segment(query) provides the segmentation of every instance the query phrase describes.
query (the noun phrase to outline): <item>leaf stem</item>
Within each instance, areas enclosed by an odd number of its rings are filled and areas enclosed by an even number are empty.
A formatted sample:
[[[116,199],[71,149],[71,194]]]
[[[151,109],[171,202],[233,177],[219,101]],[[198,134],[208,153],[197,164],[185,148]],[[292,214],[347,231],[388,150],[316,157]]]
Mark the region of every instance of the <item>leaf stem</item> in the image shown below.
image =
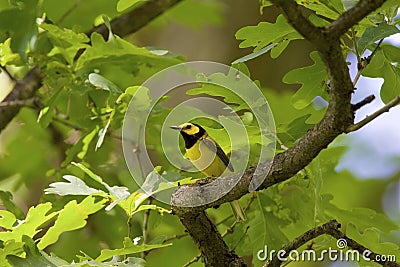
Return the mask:
[[[147,209],[144,214],[144,217],[142,227],[143,240],[143,244],[147,244],[148,242],[148,225],[150,213],[150,209]],[[141,258],[145,258],[149,252],[149,250],[147,251],[143,251],[141,255]],[[149,197],[148,199],[148,203],[146,204],[151,205],[152,203],[152,197]]]

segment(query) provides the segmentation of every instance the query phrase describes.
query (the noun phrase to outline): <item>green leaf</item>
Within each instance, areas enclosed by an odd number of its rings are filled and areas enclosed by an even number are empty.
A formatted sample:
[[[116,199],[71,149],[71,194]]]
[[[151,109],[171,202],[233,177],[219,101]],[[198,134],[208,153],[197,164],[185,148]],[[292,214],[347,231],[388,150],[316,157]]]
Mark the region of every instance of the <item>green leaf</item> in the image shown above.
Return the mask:
[[[104,24],[107,28],[109,32],[108,39],[108,41],[114,40],[115,39],[114,35],[112,31],[110,20],[108,16],[104,15],[102,15],[102,18],[104,22]]]
[[[269,45],[259,50],[247,55],[240,58],[232,62],[232,64],[236,64],[241,62],[245,62],[249,60],[253,59],[260,56],[264,54],[270,50],[277,45],[275,44],[269,44]]]
[[[21,258],[25,258],[26,254],[23,248],[24,244],[23,242],[17,242],[14,240],[10,240],[3,243],[3,247],[1,248],[0,249],[0,262],[3,264],[0,266],[4,267],[13,266],[8,263],[6,256],[13,255]]]
[[[271,50],[270,56],[274,59],[278,58],[280,54],[284,51],[292,40],[301,39],[301,36],[299,36],[298,32],[294,32],[286,35],[287,36],[278,42],[276,44]]]
[[[125,238],[123,244],[123,248],[111,250],[110,249],[106,249],[102,250],[100,255],[96,259],[96,261],[100,261],[101,262],[105,260],[115,256],[119,256],[142,252],[165,247],[172,245],[171,243],[169,244],[156,244],[146,245],[148,244],[140,245],[135,245],[130,238],[126,237]]]
[[[135,108],[130,110],[130,112],[134,112],[137,116],[143,112],[147,111],[150,106],[152,102],[150,95],[150,90],[147,88],[143,86],[130,86],[132,87],[128,87],[125,91],[125,94],[128,94],[133,96],[130,101],[130,106]]]
[[[119,0],[117,6],[117,11],[120,12],[121,12],[131,7],[138,6],[138,5],[143,3],[149,0]]]
[[[122,90],[116,85],[112,82],[100,75],[96,73],[90,73],[88,77],[89,78],[89,82],[96,87],[105,90],[107,90],[114,94],[118,94],[122,93]]]
[[[81,163],[72,162],[71,164],[77,167],[83,171],[85,173],[91,178],[95,181],[101,184],[104,184],[103,179],[98,175],[93,172],[87,167]]]
[[[327,85],[328,77],[323,63],[317,52],[313,51],[310,55],[310,57],[315,63],[311,66],[295,69],[288,72],[283,78],[283,82],[290,84],[302,84],[301,88],[294,94],[292,98],[292,102],[293,106],[297,109],[302,109],[306,107],[311,104],[315,97],[320,96],[326,100],[328,99],[327,92]]]
[[[13,230],[12,229],[17,220],[16,219],[15,215],[9,211],[5,210],[0,210],[0,226],[5,229],[9,230]]]
[[[96,144],[95,150],[96,152],[98,148],[100,148],[103,143],[105,135],[106,135],[107,131],[111,121],[111,115],[105,127],[100,129],[98,133],[99,138],[98,139],[97,143]]]
[[[95,136],[99,129],[96,127],[82,139],[82,147],[81,151],[77,154],[77,156],[79,159],[83,159],[86,155],[88,151],[90,145]]]
[[[72,65],[75,57],[78,50],[89,47],[88,43],[90,39],[83,33],[77,33],[72,30],[65,28],[61,28],[53,24],[40,23],[40,28],[44,29],[49,37],[50,41],[54,46],[48,55],[51,56],[61,54],[68,63],[68,64]]]
[[[247,214],[248,220],[245,224],[249,226],[248,233],[248,240],[249,244],[247,244],[249,248],[255,248],[248,252],[253,253],[253,262],[254,266],[261,266],[264,264],[258,260],[257,255],[258,250],[267,246],[269,251],[273,249],[278,250],[289,241],[281,230],[280,227],[285,224],[281,219],[274,214],[274,208],[278,204],[272,200],[265,192],[261,191],[257,193],[257,197],[251,205],[251,209]]]
[[[131,215],[133,215],[141,211],[146,210],[155,210],[159,212],[161,214],[165,213],[169,213],[169,210],[163,208],[153,204],[154,205],[140,205],[139,208],[138,208],[131,213]]]
[[[383,78],[384,82],[381,88],[380,94],[383,102],[386,103],[399,95],[400,95],[400,69],[397,63],[400,62],[400,48],[389,45],[383,45],[375,54],[371,61],[367,66],[362,73],[363,76],[371,77],[376,78]]]
[[[368,47],[370,45],[379,40],[400,32],[400,31],[397,27],[393,25],[389,25],[386,23],[381,23],[376,26],[376,27],[372,26],[368,27],[365,31],[361,37],[358,42],[358,47],[360,54],[364,54],[363,53]]]
[[[265,102],[255,90],[259,87],[247,77],[241,78],[237,69],[231,68],[228,74],[220,73],[215,73],[207,77],[202,75],[198,75],[197,80],[202,87],[190,89],[185,92],[189,95],[206,94],[213,96],[219,96],[223,98],[226,103],[238,105],[232,109],[236,111],[244,109],[249,109],[249,105],[253,110],[264,106]],[[243,89],[247,87],[247,91]]]
[[[54,224],[41,239],[38,245],[38,249],[43,249],[57,241],[60,235],[64,232],[75,230],[84,227],[86,224],[86,220],[90,214],[92,214],[96,212],[102,208],[107,200],[103,199],[95,203],[95,198],[92,196],[87,196],[83,201],[78,204],[75,200],[69,202],[65,205],[63,209],[58,212],[58,216]]]
[[[216,25],[218,26],[223,24],[223,19],[222,12],[223,14],[224,5],[217,1],[206,1],[186,0],[179,3],[172,9],[170,9],[166,15],[169,18],[185,26],[196,30],[200,29],[203,25]]]
[[[76,71],[93,71],[93,69],[99,69],[111,67],[109,64],[121,64],[114,67],[128,67],[129,64],[131,75],[137,75],[137,68],[144,69],[143,64],[148,64],[151,68],[161,69],[166,66],[168,66],[181,62],[179,60],[172,58],[157,56],[146,49],[138,47],[127,41],[121,38],[117,37],[114,39],[106,42],[101,35],[97,33],[93,33],[91,36],[91,44],[79,58],[75,66]],[[100,71],[100,73],[105,73],[105,71]],[[100,65],[105,64],[104,67]],[[132,70],[136,69],[136,71]]]
[[[344,224],[347,223],[352,223],[361,231],[373,227],[380,230],[384,233],[388,233],[393,230],[398,230],[399,226],[388,218],[385,214],[378,213],[374,210],[366,208],[354,208],[350,210],[345,210],[335,206],[334,204],[330,203],[331,197],[327,195],[323,195],[324,208],[325,212],[333,218]]]
[[[335,19],[339,17],[344,10],[344,8],[341,0],[326,0],[308,1],[296,0],[297,3],[307,8],[316,12],[316,14],[332,19]]]
[[[48,186],[51,188],[47,188],[44,190],[45,194],[56,194],[61,196],[70,195],[84,195],[99,194],[103,193],[106,194],[103,191],[89,187],[80,179],[74,176],[70,175],[64,175],[63,178],[68,181],[69,181],[69,183],[65,182],[58,182],[52,183]]]
[[[400,247],[396,244],[389,242],[381,242],[381,238],[379,234],[376,229],[370,228],[364,229],[360,231],[357,226],[351,223],[348,223],[346,229],[346,234],[348,237],[353,239],[370,250],[382,255],[394,255],[397,259],[400,258]]]
[[[17,52],[16,54],[13,50],[12,52],[11,43],[11,39],[13,38],[8,38],[8,39],[1,43],[0,44],[0,65],[4,66],[9,65],[14,65],[19,66],[24,64],[21,59],[21,58]]]
[[[47,222],[54,217],[58,213],[54,212],[49,212],[52,207],[52,203],[47,202],[46,203],[40,204],[35,207],[31,207],[28,212],[26,216],[25,220],[21,221],[9,231],[4,232],[0,232],[0,240],[5,241],[11,240],[13,239],[19,242],[22,240],[22,236],[26,235],[32,237],[36,235],[39,231],[39,227]],[[7,215],[6,223],[9,227],[11,222],[10,219],[11,214],[7,214]]]
[[[36,18],[38,10],[38,0],[25,0],[19,4],[17,8],[16,6],[10,8],[1,10],[0,13],[0,31],[9,33],[12,37],[10,46],[13,52],[18,53],[22,59],[26,59],[25,53],[27,49],[29,43],[33,41],[36,36],[38,31],[37,29]]]
[[[278,126],[277,129],[277,134],[280,140],[286,147],[290,147],[310,129],[314,126],[313,125],[305,122],[310,118],[311,114],[307,114],[300,117],[296,118],[288,124],[283,124]]]
[[[0,189],[0,199],[2,204],[6,209],[14,214],[16,218],[21,219],[25,217],[25,215],[21,209],[15,204],[13,200],[13,196],[10,192],[6,191],[1,191]],[[0,218],[0,222],[2,219],[3,218]],[[1,222],[0,224],[1,226]]]
[[[243,48],[248,47],[255,47],[255,52],[271,44],[275,45],[281,42],[290,40],[301,39],[301,35],[296,32],[286,21],[282,14],[277,17],[277,18],[275,23],[263,22],[260,23],[256,26],[247,26],[242,28],[237,31],[236,35],[236,39],[241,40],[245,40],[240,43],[239,47]],[[275,53],[275,57],[278,53]],[[279,51],[282,52],[283,50]]]
[[[87,167],[80,163],[78,163],[72,162],[72,164],[76,166],[86,173],[90,178],[104,186],[109,192],[110,193],[112,198],[113,198],[113,202],[108,206],[106,208],[107,211],[110,210],[117,204],[121,201],[128,199],[131,194],[130,193],[126,187],[120,186],[109,186],[106,182],[105,183],[101,177],[93,172]]]
[[[8,256],[7,259],[12,266],[24,267],[39,266],[53,267],[64,266],[67,262],[57,257],[47,255],[44,251],[39,251],[35,243],[31,238],[27,236],[23,236],[24,248],[25,253],[26,251],[26,256],[22,258],[12,255]]]

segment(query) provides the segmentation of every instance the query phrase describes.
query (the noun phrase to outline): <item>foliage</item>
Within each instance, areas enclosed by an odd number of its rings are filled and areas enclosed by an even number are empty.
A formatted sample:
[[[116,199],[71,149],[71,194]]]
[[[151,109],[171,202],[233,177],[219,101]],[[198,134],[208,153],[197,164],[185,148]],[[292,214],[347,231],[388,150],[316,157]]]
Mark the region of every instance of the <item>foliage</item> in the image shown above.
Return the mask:
[[[147,2],[135,0],[103,1],[85,1],[75,4],[50,1],[0,1],[0,65],[8,69],[16,77],[22,77],[33,65],[38,65],[43,75],[43,87],[36,93],[39,103],[22,108],[16,121],[2,132],[0,150],[0,177],[5,189],[0,194],[4,209],[0,211],[0,262],[5,266],[143,266],[159,266],[169,260],[172,266],[182,265],[198,253],[175,217],[169,213],[169,206],[150,197],[192,182],[200,174],[188,175],[178,170],[164,157],[160,142],[161,128],[171,109],[161,99],[149,116],[147,148],[152,151],[152,160],[161,166],[146,174],[146,183],[153,188],[150,193],[139,188],[132,178],[122,158],[121,144],[123,120],[133,95],[136,115],[141,116],[156,99],[140,85],[154,74],[168,67],[184,62],[184,58],[165,50],[138,46],[133,39],[114,35],[111,28],[107,41],[98,32],[88,36],[84,33],[95,24],[106,22]],[[381,207],[365,193],[387,186],[390,181],[383,181],[377,186],[371,182],[366,185],[348,173],[336,173],[335,167],[345,148],[333,145],[320,154],[312,163],[290,180],[260,192],[253,199],[249,194],[240,201],[243,205],[250,201],[246,222],[238,226],[224,238],[242,256],[247,256],[254,266],[263,266],[256,253],[265,246],[276,250],[300,234],[334,217],[343,224],[349,237],[379,253],[390,253],[400,259],[399,239],[393,233],[399,226],[381,213]],[[208,76],[197,77],[196,87],[186,91],[187,96],[206,95],[221,99],[235,111],[245,126],[252,153],[247,166],[255,164],[258,159],[257,152],[263,144],[277,147],[276,154],[290,147],[321,119],[326,107],[317,107],[315,99],[329,100],[329,80],[322,61],[315,51],[310,53],[312,64],[290,70],[283,78],[284,83],[301,85],[296,92],[276,93],[255,82],[263,91],[275,116],[277,144],[268,136],[262,136],[250,107],[264,105],[256,99],[246,102],[223,86],[242,88],[242,83],[230,80],[239,70],[251,77],[251,72],[244,63],[269,52],[274,60],[283,54],[291,42],[302,38],[280,14],[274,22],[261,22],[254,26],[244,26],[235,33],[241,48],[254,47],[253,52],[233,62],[230,74],[218,73]],[[360,64],[365,64],[364,58],[376,50],[370,62],[360,70],[362,76],[385,79],[379,94],[385,103],[400,94],[400,48],[391,44],[377,45],[378,40],[399,33],[396,1],[390,2],[368,16],[343,37],[343,55],[356,54]],[[162,16],[159,22],[174,20],[198,30],[199,22],[221,25],[223,5],[218,2],[184,1]],[[310,20],[317,25],[326,25],[358,1],[322,1],[296,1],[310,11]],[[232,149],[227,133],[219,124],[235,122],[230,115],[220,115],[217,122],[199,120],[227,153]],[[225,204],[220,209],[208,211],[222,233],[234,223]],[[319,250],[337,246],[332,238],[322,237],[315,240],[314,247]],[[18,206],[22,197],[39,186],[40,196],[29,200],[27,209]],[[171,183],[158,182],[160,175],[173,178]],[[349,195],[359,197],[364,203],[351,203]],[[269,1],[260,1],[261,12],[270,5]],[[208,78],[218,81],[224,86],[205,83]],[[160,250],[141,259],[139,253]],[[145,231],[142,227],[144,218],[151,214]],[[247,140],[239,140],[235,145],[244,146]]]

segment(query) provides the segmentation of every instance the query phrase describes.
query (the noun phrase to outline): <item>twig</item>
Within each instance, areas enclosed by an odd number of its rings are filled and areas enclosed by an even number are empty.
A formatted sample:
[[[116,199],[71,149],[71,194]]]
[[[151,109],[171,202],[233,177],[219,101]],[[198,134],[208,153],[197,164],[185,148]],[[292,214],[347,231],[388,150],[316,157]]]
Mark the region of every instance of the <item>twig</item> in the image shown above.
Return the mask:
[[[352,125],[347,128],[345,132],[347,133],[355,131],[361,128],[379,116],[384,113],[389,111],[390,109],[394,107],[400,103],[400,95],[399,95],[389,102],[383,107],[379,109],[375,112],[359,122]]]
[[[355,52],[357,59],[358,64],[361,64],[361,59],[362,61],[361,56],[362,56],[359,51],[355,32],[354,27],[351,27],[352,39],[355,51]]]
[[[376,53],[382,43],[384,39],[384,38],[380,40],[372,52],[368,57],[360,59],[362,60],[360,61],[358,61],[357,68],[358,70],[353,82],[353,87],[355,87],[358,81],[361,76],[362,71],[364,70],[371,61],[373,57]]]
[[[376,53],[380,46],[384,40],[384,38],[382,38],[378,43],[371,54],[367,57],[366,61],[368,62],[366,63],[370,63],[371,60]]]
[[[77,0],[57,21],[56,23],[59,24],[63,23],[66,18],[78,7],[81,2],[81,0]]]
[[[194,263],[198,262],[200,260],[201,256],[201,254],[200,254],[196,256],[191,260],[182,266],[183,267],[187,267]]]
[[[382,259],[381,255],[373,252],[357,242],[351,239],[338,229],[342,226],[336,220],[332,220],[320,226],[318,226],[304,233],[300,236],[296,238],[291,242],[283,247],[279,253],[275,254],[271,261],[267,261],[264,267],[279,267],[282,263],[281,259],[290,253],[290,251],[296,250],[307,242],[319,236],[326,234],[331,236],[338,240],[345,240],[348,247],[350,247],[359,252],[364,253],[363,255],[372,260],[378,259]],[[379,262],[382,266],[399,267],[400,265],[394,262],[385,261]],[[365,255],[364,251],[368,251],[368,255]]]
[[[33,103],[39,98],[34,97],[23,100],[19,100],[19,99],[7,101],[0,102],[0,107],[20,106],[27,106],[25,105]]]
[[[143,244],[147,244],[148,242],[148,225],[150,213],[150,209],[147,209],[144,214],[144,217],[142,227],[143,240]],[[141,258],[145,258],[149,252],[150,251],[143,251],[141,254]],[[149,196],[147,205],[151,205],[152,201],[152,197],[150,197]]]
[[[361,76],[361,73],[364,68],[359,69],[361,68],[359,68],[353,81],[353,87],[355,88],[357,83],[358,83],[359,80]]]
[[[355,104],[352,104],[352,108],[353,112],[354,112],[364,106],[372,102],[375,98],[375,96],[373,95],[369,95],[359,102]]]
[[[167,238],[163,241],[163,244],[176,239],[181,239],[181,238],[189,236],[189,234],[188,233],[184,233],[182,234],[177,234]]]
[[[66,126],[75,130],[83,132],[87,130],[87,129],[84,128],[80,126],[74,124],[67,120],[65,120],[61,118],[57,117],[53,117],[53,121],[57,122]]]

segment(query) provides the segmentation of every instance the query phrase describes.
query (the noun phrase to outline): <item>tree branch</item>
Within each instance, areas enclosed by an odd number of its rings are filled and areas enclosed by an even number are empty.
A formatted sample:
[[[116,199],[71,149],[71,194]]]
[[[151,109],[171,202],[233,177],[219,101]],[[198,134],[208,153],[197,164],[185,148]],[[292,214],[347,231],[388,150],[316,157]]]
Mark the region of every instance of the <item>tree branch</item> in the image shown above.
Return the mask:
[[[338,19],[331,23],[331,24],[328,28],[328,33],[337,38],[338,38],[347,32],[350,28],[356,24],[364,18],[370,13],[380,7],[386,0],[360,0],[355,6],[342,14]]]
[[[290,251],[296,250],[307,242],[317,237],[325,234],[330,235],[338,240],[346,240],[346,246],[351,248],[359,252],[364,256],[374,262],[377,259],[382,259],[381,255],[378,254],[371,251],[352,239],[348,237],[338,229],[342,226],[336,220],[332,220],[322,225],[317,227],[316,227],[306,232],[292,241],[281,249],[285,253],[277,253],[271,261],[266,262],[265,267],[279,267],[282,263],[281,259],[290,253]],[[378,263],[382,265],[382,266],[399,267],[400,265],[394,262],[384,261]],[[366,250],[368,253],[364,254]]]
[[[151,21],[155,18],[159,16],[167,10],[172,7],[183,0],[152,0],[146,2],[142,5],[136,8],[130,12],[115,19],[110,22],[113,33],[119,36],[125,36],[135,32],[145,26]],[[107,40],[109,32],[107,28],[103,23],[88,32],[87,35],[89,35],[94,32],[100,33]]]
[[[372,114],[366,117],[366,118],[355,124],[351,125],[346,129],[346,133],[352,132],[357,130],[361,128],[379,116],[384,113],[389,111],[390,109],[394,107],[400,103],[400,95],[396,97],[384,106]]]
[[[15,85],[13,89],[7,97],[2,101],[9,103],[20,101],[24,101],[33,97],[36,91],[40,88],[42,84],[40,71],[38,67],[35,67],[27,73],[24,78],[18,81]],[[11,106],[0,106],[0,133],[6,126],[18,113],[21,106],[17,105]]]
[[[352,108],[353,112],[354,112],[366,105],[372,102],[375,98],[375,96],[373,95],[369,95],[359,102],[355,104],[352,104]]]
[[[302,7],[294,1],[290,0],[291,1],[285,0],[273,0],[272,3],[281,8],[286,19],[291,25],[295,29],[315,46],[319,50],[324,50],[326,45],[326,37],[323,31],[319,28],[315,26],[302,14],[301,9]]]
[[[124,36],[133,33],[137,31],[146,25],[152,20],[157,17],[165,11],[173,6],[182,0],[149,0],[139,7],[120,17],[116,18],[111,21],[111,25],[114,33],[120,36]],[[9,94],[4,101],[8,102],[19,101],[23,101],[34,96],[35,92],[42,86],[42,76],[38,67],[36,66],[27,73],[24,78],[17,82],[10,94]],[[8,107],[0,107],[0,133],[19,112],[20,106]],[[100,32],[106,39],[108,35],[108,31],[105,25],[99,25],[86,33],[89,35],[94,32]]]
[[[347,65],[341,47],[339,34],[353,25],[363,18],[361,14],[365,15],[373,11],[372,6],[379,7],[384,1],[379,1],[373,5],[368,1],[362,1],[340,17],[340,23],[333,22],[329,30],[315,27],[304,17],[295,1],[283,0],[271,0],[271,2],[281,8],[289,23],[316,47],[326,67],[331,87],[330,99],[328,108],[323,119],[310,130],[290,148],[284,152],[276,155],[272,161],[260,164],[257,169],[258,173],[255,173],[256,168],[249,168],[241,178],[234,175],[213,180],[212,186],[217,187],[214,192],[228,184],[238,182],[228,194],[213,202],[202,206],[188,207],[192,203],[196,203],[196,199],[203,197],[194,187],[183,186],[172,195],[171,202],[173,212],[179,217],[193,239],[200,249],[206,266],[217,266],[208,263],[218,261],[233,262],[237,260],[237,256],[229,251],[215,227],[205,226],[203,221],[207,221],[204,209],[217,206],[240,198],[249,192],[252,177],[265,177],[264,183],[256,190],[262,190],[288,179],[306,166],[339,135],[346,132],[354,121],[354,112],[351,102],[351,96],[354,90]],[[216,242],[220,244],[219,251],[203,249],[205,247],[213,247]],[[196,215],[200,214],[204,217],[199,221]],[[358,19],[347,17],[352,14]],[[231,266],[242,266],[240,264]]]
[[[199,249],[203,257],[204,263],[207,266],[245,266],[244,262],[233,252],[228,247],[217,230],[215,226],[206,215],[205,211],[197,212],[191,212],[189,211],[180,215],[179,218],[181,222],[188,231],[193,240]],[[210,255],[211,253],[214,257],[204,257],[204,255]],[[210,239],[213,242],[209,242]]]

